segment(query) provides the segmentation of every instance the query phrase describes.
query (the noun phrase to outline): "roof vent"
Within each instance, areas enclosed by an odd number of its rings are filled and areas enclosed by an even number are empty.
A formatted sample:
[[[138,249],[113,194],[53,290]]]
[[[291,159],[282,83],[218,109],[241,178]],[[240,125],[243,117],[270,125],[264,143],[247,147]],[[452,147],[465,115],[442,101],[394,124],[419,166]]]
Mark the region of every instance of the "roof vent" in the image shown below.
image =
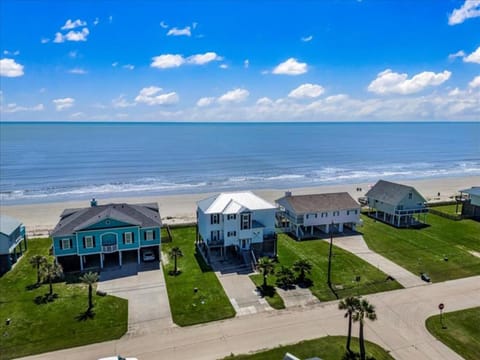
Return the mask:
[[[92,200],[90,202],[91,207],[95,207],[97,206],[97,202],[95,198],[92,198]]]
[[[286,191],[285,193],[285,197],[291,197],[292,196],[292,192],[290,191]]]

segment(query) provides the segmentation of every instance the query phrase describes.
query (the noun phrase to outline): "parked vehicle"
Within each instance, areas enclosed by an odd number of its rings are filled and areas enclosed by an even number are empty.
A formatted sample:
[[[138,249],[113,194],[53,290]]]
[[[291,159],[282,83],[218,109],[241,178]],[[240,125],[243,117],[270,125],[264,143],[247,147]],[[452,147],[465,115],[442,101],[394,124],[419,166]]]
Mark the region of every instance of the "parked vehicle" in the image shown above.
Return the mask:
[[[142,255],[143,262],[144,261],[146,262],[151,261],[155,261],[155,255],[153,251],[151,250],[145,250]]]
[[[431,282],[431,280],[428,274],[426,273],[421,273],[421,275],[420,276],[423,281],[427,282]]]

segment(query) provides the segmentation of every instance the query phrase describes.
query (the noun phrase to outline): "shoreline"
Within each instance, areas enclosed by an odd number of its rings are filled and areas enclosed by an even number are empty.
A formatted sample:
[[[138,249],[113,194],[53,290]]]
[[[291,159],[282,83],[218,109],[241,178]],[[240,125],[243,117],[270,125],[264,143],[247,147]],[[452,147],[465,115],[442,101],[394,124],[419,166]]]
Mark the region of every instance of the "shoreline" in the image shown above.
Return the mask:
[[[54,228],[59,219],[60,213],[67,208],[80,208],[89,206],[89,199],[57,202],[14,205],[0,205],[0,213],[8,215],[18,219],[23,222],[29,236],[48,236],[48,232]],[[200,200],[218,193],[218,191],[187,194],[142,196],[106,198],[96,197],[99,204],[105,204],[115,202],[141,203],[158,202],[162,221],[167,224],[181,224],[195,222],[196,202]],[[404,184],[413,186],[429,201],[445,201],[449,200],[462,189],[480,185],[480,176],[472,176],[468,177],[434,178],[415,180],[392,180]],[[375,182],[367,183],[337,184],[298,188],[270,189],[250,190],[271,203],[284,195],[285,191],[291,191],[295,195],[315,193],[347,192],[356,200],[365,194]],[[361,191],[356,190],[361,187]]]

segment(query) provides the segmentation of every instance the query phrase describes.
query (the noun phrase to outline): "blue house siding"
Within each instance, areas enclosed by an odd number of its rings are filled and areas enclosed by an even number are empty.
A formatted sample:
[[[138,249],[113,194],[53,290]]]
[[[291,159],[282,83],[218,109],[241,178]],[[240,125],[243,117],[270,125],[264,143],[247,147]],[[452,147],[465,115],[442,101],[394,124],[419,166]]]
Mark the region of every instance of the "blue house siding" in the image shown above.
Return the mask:
[[[68,255],[77,254],[77,243],[75,235],[70,235],[72,236],[53,237],[53,243],[54,255],[57,256],[63,256]],[[62,239],[69,239],[71,247],[67,249],[62,248]]]
[[[154,227],[150,228],[142,228],[140,232],[140,244],[142,247],[147,246],[160,245],[161,241],[161,232],[159,227]],[[153,239],[151,240],[146,240],[147,238],[147,232],[149,231],[153,231]]]

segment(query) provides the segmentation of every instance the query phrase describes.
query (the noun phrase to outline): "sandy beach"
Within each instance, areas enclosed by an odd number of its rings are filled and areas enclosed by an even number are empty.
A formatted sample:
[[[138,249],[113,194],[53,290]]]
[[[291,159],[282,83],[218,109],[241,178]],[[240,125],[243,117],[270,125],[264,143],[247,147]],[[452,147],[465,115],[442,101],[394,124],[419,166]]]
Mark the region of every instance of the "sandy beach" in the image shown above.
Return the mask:
[[[0,213],[14,217],[22,221],[25,225],[29,236],[45,236],[56,224],[62,211],[66,208],[79,208],[89,206],[89,198],[82,201],[71,201],[24,205],[0,205]],[[99,204],[118,202],[140,203],[155,202],[159,204],[161,216],[164,223],[173,224],[190,223],[195,221],[196,202],[214,194],[217,192],[156,196],[117,198],[96,198]],[[451,197],[458,193],[458,190],[480,185],[480,175],[471,177],[440,178],[417,180],[399,180],[398,182],[413,186],[429,201],[442,201],[451,200]],[[310,188],[274,189],[253,191],[260,196],[273,203],[277,199],[284,195],[284,191],[290,191],[294,194],[327,193],[347,191],[355,199],[364,195],[374,183],[356,183],[354,184],[346,184],[328,185]],[[361,187],[361,191],[356,190]]]

